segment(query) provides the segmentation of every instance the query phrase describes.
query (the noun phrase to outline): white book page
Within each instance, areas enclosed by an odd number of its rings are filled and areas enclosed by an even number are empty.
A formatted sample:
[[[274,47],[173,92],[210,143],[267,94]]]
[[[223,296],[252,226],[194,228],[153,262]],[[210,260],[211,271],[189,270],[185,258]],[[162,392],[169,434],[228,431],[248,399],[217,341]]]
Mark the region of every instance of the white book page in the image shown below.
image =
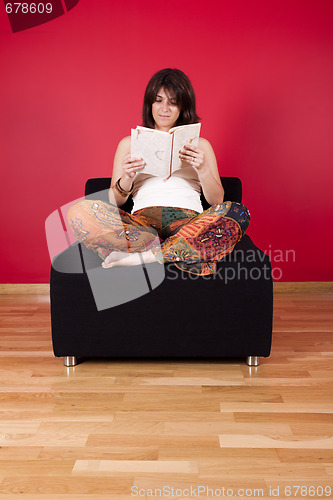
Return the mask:
[[[131,155],[139,158],[143,158],[146,164],[145,168],[139,171],[140,173],[149,174],[162,177],[168,177],[170,173],[171,147],[172,136],[168,133],[152,129],[138,126],[136,129],[131,129]]]
[[[189,143],[198,147],[201,123],[197,123],[193,124],[177,127],[170,129],[170,134],[173,130],[173,137],[174,135],[173,144],[172,169],[172,173],[182,167],[182,162],[179,156],[179,152],[186,143]]]

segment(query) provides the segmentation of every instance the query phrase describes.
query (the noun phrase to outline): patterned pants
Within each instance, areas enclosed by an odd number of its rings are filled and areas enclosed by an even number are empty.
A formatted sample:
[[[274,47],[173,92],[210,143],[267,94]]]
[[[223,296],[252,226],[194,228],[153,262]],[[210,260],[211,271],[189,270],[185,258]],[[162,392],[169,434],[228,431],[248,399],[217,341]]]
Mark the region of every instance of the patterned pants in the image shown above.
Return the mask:
[[[96,200],[84,200],[73,205],[70,209],[68,215],[69,222],[77,239],[104,259],[113,251],[134,252],[141,252],[151,249],[159,262],[173,262],[181,269],[194,274],[203,275],[214,274],[216,270],[216,263],[231,251],[244,234],[250,222],[250,213],[244,205],[229,201],[213,206],[201,213],[186,209],[169,207],[150,207],[142,209],[130,214],[111,204]]]

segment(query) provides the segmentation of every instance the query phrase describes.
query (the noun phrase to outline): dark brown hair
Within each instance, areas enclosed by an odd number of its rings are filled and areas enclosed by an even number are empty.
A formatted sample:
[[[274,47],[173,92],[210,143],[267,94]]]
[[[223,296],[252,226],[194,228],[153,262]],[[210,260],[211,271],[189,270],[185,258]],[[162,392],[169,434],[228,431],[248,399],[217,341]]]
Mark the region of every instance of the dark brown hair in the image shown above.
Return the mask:
[[[187,76],[179,69],[166,68],[161,70],[154,74],[148,83],[145,91],[142,114],[143,126],[150,128],[154,128],[155,124],[152,114],[152,105],[155,101],[158,92],[162,87],[170,97],[175,98],[177,106],[180,108],[180,114],[174,126],[190,124],[199,122],[200,118],[196,112],[196,100],[194,91],[191,83]]]

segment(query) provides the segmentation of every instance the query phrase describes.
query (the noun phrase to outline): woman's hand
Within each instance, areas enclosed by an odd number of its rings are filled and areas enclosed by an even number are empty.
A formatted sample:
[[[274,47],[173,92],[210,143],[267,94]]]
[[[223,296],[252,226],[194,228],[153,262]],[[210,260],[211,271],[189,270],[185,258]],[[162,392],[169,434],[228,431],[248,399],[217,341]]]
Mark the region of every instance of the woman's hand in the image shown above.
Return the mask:
[[[122,168],[124,173],[128,178],[132,179],[135,177],[136,173],[143,169],[144,168],[146,164],[142,158],[138,158],[133,156],[132,157],[130,153],[123,158],[122,163]]]
[[[205,168],[206,164],[205,152],[201,149],[190,144],[182,146],[184,147],[179,151],[179,156],[182,161],[186,162],[192,166],[197,170],[201,170]]]

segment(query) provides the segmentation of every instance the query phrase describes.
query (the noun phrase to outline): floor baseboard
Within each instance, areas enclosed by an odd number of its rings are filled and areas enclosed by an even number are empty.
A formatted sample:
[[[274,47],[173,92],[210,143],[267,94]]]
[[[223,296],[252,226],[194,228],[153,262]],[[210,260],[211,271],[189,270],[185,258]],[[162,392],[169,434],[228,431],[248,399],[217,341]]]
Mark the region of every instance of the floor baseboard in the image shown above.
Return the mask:
[[[0,295],[11,294],[20,294],[45,295],[49,295],[50,291],[50,285],[46,283],[37,284],[0,284]]]
[[[274,282],[273,287],[274,293],[333,293],[333,282]],[[46,283],[42,283],[40,284],[0,284],[0,295],[11,294],[16,294],[49,295],[50,291],[50,285]]]
[[[274,293],[333,293],[333,282],[274,282],[273,287]]]

